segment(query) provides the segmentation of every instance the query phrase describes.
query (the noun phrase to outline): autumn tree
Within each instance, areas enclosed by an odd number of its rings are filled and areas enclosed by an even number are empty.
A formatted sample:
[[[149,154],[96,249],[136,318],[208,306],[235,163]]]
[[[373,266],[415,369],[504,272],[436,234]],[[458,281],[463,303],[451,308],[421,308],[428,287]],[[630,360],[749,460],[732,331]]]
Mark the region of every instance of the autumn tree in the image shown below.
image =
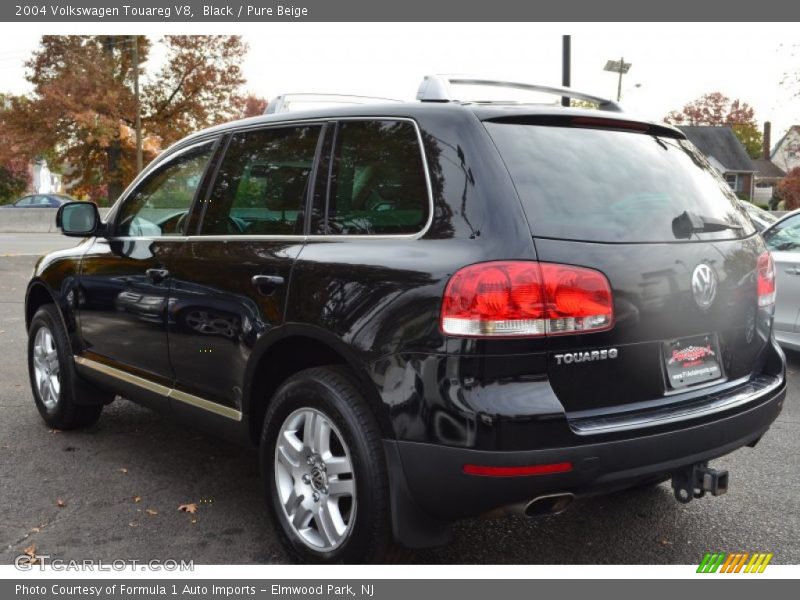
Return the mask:
[[[254,117],[256,116],[263,115],[267,107],[268,103],[266,99],[257,96],[253,94],[248,94],[244,101],[244,106],[242,116],[244,118]]]
[[[14,99],[5,110],[5,126],[20,155],[31,156],[49,152],[56,164],[63,165],[65,179],[75,192],[98,199],[105,196],[113,201],[135,175],[135,132],[136,99],[133,90],[133,79],[137,69],[143,83],[139,98],[146,160],[152,159],[159,150],[195,130],[239,117],[243,101],[238,91],[244,81],[239,64],[248,49],[238,36],[166,36],[162,41],[167,47],[166,60],[154,74],[145,72],[151,43],[146,36],[135,37],[139,63],[133,64],[134,37],[130,36],[43,36],[39,48],[27,63],[27,78],[34,87],[30,96]],[[4,164],[4,157],[0,148],[0,164]]]
[[[730,126],[739,140],[745,148],[751,158],[758,158],[762,152],[763,137],[755,117],[755,111],[750,105],[737,99],[732,100],[720,92],[713,92],[702,96],[686,104],[681,111],[672,111],[663,119],[668,123],[675,125],[687,125]]]
[[[795,167],[789,171],[785,177],[780,181],[777,187],[777,192],[782,201],[785,205],[785,210],[794,210],[800,208],[800,167]]]

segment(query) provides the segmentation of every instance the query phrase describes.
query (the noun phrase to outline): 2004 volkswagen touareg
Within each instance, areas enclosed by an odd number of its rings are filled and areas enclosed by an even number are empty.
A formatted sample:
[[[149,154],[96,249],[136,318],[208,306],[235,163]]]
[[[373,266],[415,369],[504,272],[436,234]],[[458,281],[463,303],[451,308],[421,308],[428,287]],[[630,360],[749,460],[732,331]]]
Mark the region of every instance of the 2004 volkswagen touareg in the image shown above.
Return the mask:
[[[728,474],[708,466],[709,460],[758,441],[780,412],[785,394],[784,358],[771,333],[776,282],[771,257],[726,183],[677,129],[620,115],[615,104],[570,91],[568,95],[596,101],[603,111],[549,105],[447,101],[461,81],[431,76],[420,87],[420,102],[374,104],[271,114],[202,131],[172,146],[131,184],[102,223],[92,203],[65,204],[57,219],[65,234],[86,237],[76,248],[50,253],[38,262],[25,299],[30,375],[36,405],[49,426],[65,429],[92,426],[116,393],[222,435],[258,445],[270,512],[285,543],[302,559],[316,561],[378,560],[391,538],[411,548],[446,542],[452,520],[502,510],[537,516],[562,511],[574,496],[671,480],[678,501],[726,491]]]

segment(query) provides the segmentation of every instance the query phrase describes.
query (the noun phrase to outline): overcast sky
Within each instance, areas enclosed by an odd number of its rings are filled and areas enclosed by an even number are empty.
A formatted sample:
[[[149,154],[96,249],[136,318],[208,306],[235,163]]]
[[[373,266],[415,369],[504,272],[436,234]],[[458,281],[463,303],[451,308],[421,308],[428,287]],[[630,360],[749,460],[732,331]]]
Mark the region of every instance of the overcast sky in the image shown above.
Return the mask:
[[[656,120],[704,93],[717,91],[752,104],[759,122],[773,121],[773,144],[791,124],[800,123],[800,100],[780,83],[786,73],[800,72],[800,48],[795,26],[790,24],[489,24],[274,23],[260,24],[117,24],[85,25],[77,32],[74,25],[26,24],[5,27],[0,42],[0,91],[19,93],[29,90],[22,64],[36,46],[41,33],[98,33],[133,34],[146,30],[156,40],[165,33],[241,33],[251,48],[244,66],[248,90],[268,98],[284,92],[348,93],[412,99],[424,73],[477,74],[494,78],[559,85],[561,80],[561,33],[573,35],[573,87],[610,98],[616,95],[617,75],[602,71],[607,60],[623,57],[634,66],[623,80],[623,104],[630,112]],[[158,63],[164,55],[155,48],[151,62]]]

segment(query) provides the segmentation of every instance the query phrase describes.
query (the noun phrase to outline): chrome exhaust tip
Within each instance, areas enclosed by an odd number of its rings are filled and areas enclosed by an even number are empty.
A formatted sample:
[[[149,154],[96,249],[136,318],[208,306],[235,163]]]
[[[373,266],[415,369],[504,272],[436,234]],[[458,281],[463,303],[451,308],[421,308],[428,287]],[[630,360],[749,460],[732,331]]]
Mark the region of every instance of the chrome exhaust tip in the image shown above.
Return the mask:
[[[537,497],[532,500],[524,507],[523,511],[524,515],[530,518],[534,518],[555,515],[561,513],[571,504],[575,497],[573,493],[561,493],[557,494],[547,495]]]

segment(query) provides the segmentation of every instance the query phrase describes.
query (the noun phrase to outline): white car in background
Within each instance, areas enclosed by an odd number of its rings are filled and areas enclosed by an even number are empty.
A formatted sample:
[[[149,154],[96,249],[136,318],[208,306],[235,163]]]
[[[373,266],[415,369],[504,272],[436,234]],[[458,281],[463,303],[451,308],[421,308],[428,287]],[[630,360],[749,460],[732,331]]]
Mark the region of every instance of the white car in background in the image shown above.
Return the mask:
[[[745,210],[756,228],[759,232],[763,232],[767,228],[779,220],[779,217],[761,208],[750,202],[741,199],[740,204]]]
[[[776,300],[774,322],[774,334],[780,345],[785,348],[800,351],[800,211],[795,211],[784,216],[762,231],[762,235],[772,255],[775,267],[776,281]]]

